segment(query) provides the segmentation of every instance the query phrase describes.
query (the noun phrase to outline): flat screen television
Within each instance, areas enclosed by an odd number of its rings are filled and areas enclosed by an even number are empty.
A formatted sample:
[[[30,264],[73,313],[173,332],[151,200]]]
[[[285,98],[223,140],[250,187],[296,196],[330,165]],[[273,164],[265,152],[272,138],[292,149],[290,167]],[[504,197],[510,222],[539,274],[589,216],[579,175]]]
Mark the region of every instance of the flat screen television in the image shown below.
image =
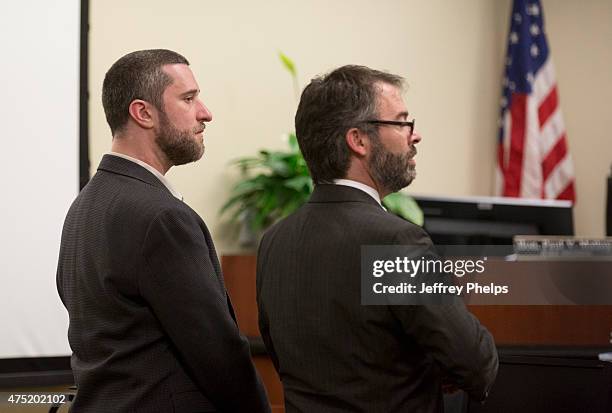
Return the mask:
[[[560,200],[546,200],[498,197],[453,197],[413,196],[424,212],[424,228],[430,235],[434,243],[440,245],[512,245],[512,240],[515,235],[561,235],[574,236],[574,230],[572,202]]]

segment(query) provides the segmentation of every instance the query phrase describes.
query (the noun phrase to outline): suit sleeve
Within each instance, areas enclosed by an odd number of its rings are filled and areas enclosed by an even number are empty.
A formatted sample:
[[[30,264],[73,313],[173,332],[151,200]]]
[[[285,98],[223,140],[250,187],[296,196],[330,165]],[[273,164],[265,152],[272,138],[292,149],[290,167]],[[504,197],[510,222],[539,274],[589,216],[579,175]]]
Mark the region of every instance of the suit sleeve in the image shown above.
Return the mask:
[[[151,307],[176,348],[187,370],[205,395],[222,411],[233,412],[269,412],[270,410],[264,389],[251,361],[248,343],[239,333],[238,328],[229,311],[225,289],[214,268],[206,240],[197,220],[189,211],[171,209],[160,212],[150,225],[141,251],[149,269],[140,276],[139,283],[141,294]]]
[[[268,249],[263,247],[266,243],[266,237],[265,235],[261,242],[257,257],[256,286],[256,295],[258,307],[258,317],[259,329],[267,351],[269,356],[270,357],[277,372],[280,373],[279,368],[279,363],[270,334],[269,327],[269,321],[267,311],[261,298],[262,294],[263,276],[264,261],[265,259],[263,251]]]
[[[480,401],[486,398],[497,374],[498,366],[498,357],[494,341],[490,333],[468,310],[460,297],[456,297],[449,304],[427,304],[415,306],[390,306],[391,310],[400,321],[406,333],[411,337],[429,354],[434,358],[448,377],[446,379],[465,391],[474,399]],[[429,243],[431,253],[435,255],[429,236],[418,227],[416,238],[414,231],[402,232],[397,235],[397,244],[427,246]]]

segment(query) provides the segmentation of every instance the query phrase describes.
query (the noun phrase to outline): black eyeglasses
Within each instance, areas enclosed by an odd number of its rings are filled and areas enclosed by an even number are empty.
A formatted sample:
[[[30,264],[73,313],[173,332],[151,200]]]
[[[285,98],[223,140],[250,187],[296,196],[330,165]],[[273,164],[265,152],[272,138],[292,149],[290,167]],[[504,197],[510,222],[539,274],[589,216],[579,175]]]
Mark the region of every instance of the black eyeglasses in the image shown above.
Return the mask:
[[[378,120],[374,119],[376,120],[367,120],[363,122],[366,123],[373,124],[388,125],[406,127],[406,126],[410,128],[410,134],[411,136],[414,130],[415,120],[409,121],[400,121],[382,120]]]

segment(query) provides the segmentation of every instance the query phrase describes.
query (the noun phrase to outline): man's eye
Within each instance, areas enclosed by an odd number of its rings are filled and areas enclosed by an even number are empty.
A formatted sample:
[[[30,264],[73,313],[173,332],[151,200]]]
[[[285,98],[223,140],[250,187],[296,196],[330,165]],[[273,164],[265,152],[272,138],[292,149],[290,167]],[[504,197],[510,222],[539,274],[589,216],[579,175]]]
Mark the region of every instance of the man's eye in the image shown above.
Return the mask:
[[[191,103],[193,101],[194,97],[192,96],[188,96],[187,98],[186,96],[184,100],[189,103]]]

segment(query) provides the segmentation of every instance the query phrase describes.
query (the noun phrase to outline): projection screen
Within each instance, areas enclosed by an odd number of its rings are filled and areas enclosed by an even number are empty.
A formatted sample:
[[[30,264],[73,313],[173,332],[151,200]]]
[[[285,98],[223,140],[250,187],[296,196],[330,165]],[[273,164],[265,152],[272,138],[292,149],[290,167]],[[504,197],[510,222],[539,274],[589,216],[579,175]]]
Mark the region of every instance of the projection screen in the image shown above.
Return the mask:
[[[81,5],[80,0],[24,0],[4,5],[0,18],[0,37],[2,44],[2,64],[0,68],[3,86],[0,113],[3,128],[1,174],[4,183],[0,217],[0,226],[2,233],[0,253],[0,359],[66,356],[70,354],[67,338],[68,318],[56,291],[55,277],[61,230],[67,209],[79,190],[80,67]]]

